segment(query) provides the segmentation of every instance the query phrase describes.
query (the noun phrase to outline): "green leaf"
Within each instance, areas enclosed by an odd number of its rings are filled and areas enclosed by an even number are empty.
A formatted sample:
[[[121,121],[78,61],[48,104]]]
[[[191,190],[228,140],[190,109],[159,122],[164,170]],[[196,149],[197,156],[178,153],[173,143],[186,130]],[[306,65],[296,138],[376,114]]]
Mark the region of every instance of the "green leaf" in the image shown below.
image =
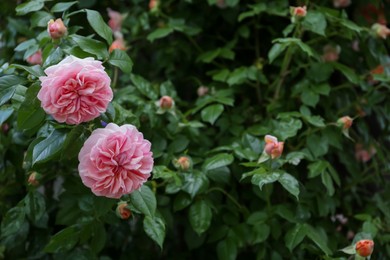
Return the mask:
[[[251,180],[252,184],[257,185],[259,186],[260,190],[262,189],[263,185],[275,182],[276,181],[279,179],[281,174],[278,172],[270,172],[272,173],[257,174],[253,175]]]
[[[324,122],[324,119],[322,117],[318,116],[308,116],[303,118],[306,120],[307,120],[308,123],[312,124],[312,125],[317,127],[321,127],[321,128],[326,126]]]
[[[285,240],[286,247],[292,252],[295,247],[302,242],[304,238],[306,235],[306,231],[303,225],[299,223],[298,223],[291,229],[286,233]]]
[[[240,22],[246,18],[254,16],[259,14],[267,10],[267,7],[265,3],[258,3],[254,5],[251,5],[250,7],[251,9],[252,10],[241,13],[238,17],[238,21]]]
[[[62,154],[61,155],[61,159],[65,158],[67,159],[71,159],[77,157],[80,150],[86,138],[84,133],[85,129],[83,125],[78,125],[74,127],[73,127],[71,131],[68,134],[63,144]]]
[[[221,260],[235,260],[237,256],[238,252],[237,246],[234,240],[233,239],[228,237],[227,239],[220,241],[217,245],[217,251],[218,259]]]
[[[134,85],[139,91],[139,92],[152,100],[157,100],[158,96],[156,92],[154,90],[149,82],[139,75],[131,74],[131,80]]]
[[[70,35],[69,37],[84,51],[97,56],[98,59],[105,59],[109,56],[108,52],[107,47],[104,43],[93,39],[78,35]]]
[[[133,63],[133,62],[126,52],[122,50],[114,49],[111,53],[108,62],[113,65],[119,68],[124,72],[126,73],[130,73],[132,71]]]
[[[213,125],[218,118],[222,113],[224,110],[224,106],[220,104],[214,104],[216,105],[212,105],[208,106],[201,111],[201,116],[203,121],[208,122]]]
[[[211,223],[212,216],[212,212],[210,206],[203,200],[198,200],[189,208],[188,217],[189,217],[189,221],[192,227],[197,234],[200,235],[206,231],[209,227]]]
[[[280,135],[281,140],[285,140],[290,137],[293,137],[297,135],[298,130],[302,128],[302,121],[298,119],[292,118],[287,118],[289,119],[285,119],[280,122],[276,124],[275,129],[277,129],[278,133],[279,137]]]
[[[326,233],[322,230],[313,228],[313,227],[308,224],[304,224],[305,233],[326,255],[330,255],[333,253],[332,252],[327,245],[327,238]]]
[[[308,177],[311,178],[313,178],[320,175],[321,174],[326,170],[327,166],[327,162],[322,160],[317,160],[317,161],[312,163],[308,165],[309,173]]]
[[[32,161],[33,165],[37,163],[43,163],[48,161],[58,155],[62,148],[63,148],[63,144],[66,138],[66,134],[65,133],[58,130],[54,130],[49,136],[34,146],[32,154]]]
[[[52,13],[61,12],[67,11],[69,9],[74,5],[78,3],[78,1],[75,1],[71,2],[64,2],[56,3],[51,9],[51,11]]]
[[[65,252],[71,250],[77,243],[79,239],[79,235],[80,233],[76,227],[75,226],[71,226],[62,230],[54,235],[50,240],[43,250],[44,252],[51,253]]]
[[[174,141],[169,144],[168,148],[168,152],[171,153],[179,153],[185,150],[190,142],[188,138],[182,135],[177,135]]]
[[[275,43],[271,48],[268,54],[268,58],[270,63],[271,63],[289,46],[286,44]]]
[[[24,208],[20,205],[17,206],[8,210],[1,222],[1,236],[2,238],[16,234],[21,228],[25,221],[25,212]]]
[[[323,172],[322,171],[321,178],[322,182],[327,189],[328,194],[329,196],[333,196],[335,192],[334,186],[330,175],[327,171]]]
[[[36,77],[45,76],[45,74],[41,66],[39,65],[30,66],[26,66],[18,64],[14,64],[11,66],[14,66],[16,68],[22,69],[28,72],[32,75]]]
[[[232,155],[230,154],[225,153],[221,153],[221,154],[214,155],[213,157],[206,159],[202,167],[204,169],[207,171],[215,169],[221,167],[229,165],[233,162],[234,159]]]
[[[87,15],[87,19],[89,23],[96,33],[104,39],[105,39],[109,46],[112,42],[112,31],[110,27],[105,23],[99,12],[92,10],[86,9]]]
[[[295,177],[287,173],[282,173],[278,179],[279,182],[286,190],[297,198],[297,200],[299,199],[298,197],[300,192],[299,189],[299,184]]]
[[[252,236],[251,243],[254,244],[261,243],[265,241],[266,241],[269,236],[271,230],[269,226],[267,224],[263,223],[259,223],[259,224],[253,226],[252,228],[252,232],[253,238]]]
[[[138,190],[137,190],[130,194],[130,201],[133,206],[139,211],[145,215],[150,217],[154,217],[156,209],[157,204],[155,195],[151,189],[148,186],[144,185]]]
[[[361,81],[360,80],[358,76],[355,72],[354,70],[349,67],[339,63],[333,62],[335,63],[332,63],[335,69],[339,70],[342,74],[343,73],[346,78],[351,82],[355,84],[357,84]]]
[[[161,218],[157,217],[151,218],[153,217],[147,216],[144,218],[143,225],[145,233],[159,245],[161,249],[163,248],[163,244],[165,236],[165,224],[163,220]]]
[[[47,27],[48,22],[49,20],[54,18],[50,13],[43,11],[36,11],[38,12],[34,12],[31,17],[31,26],[34,27]]]
[[[14,110],[14,109],[9,107],[7,108],[1,108],[0,111],[0,125],[1,125],[13,114]]]
[[[187,194],[183,192],[180,192],[175,198],[173,205],[173,210],[175,211],[179,211],[185,208],[190,205],[192,201],[191,197]]]
[[[18,15],[24,15],[28,13],[37,11],[41,10],[44,6],[44,0],[32,0],[30,1],[19,5],[15,8],[17,16]]]
[[[18,112],[17,119],[17,124],[18,128],[22,130],[26,130],[34,128],[40,125],[44,121],[45,117],[45,113],[41,107],[41,103],[37,97],[40,87],[39,83],[37,83],[32,85],[27,89],[26,93],[26,97],[24,101],[21,105]]]
[[[31,221],[35,224],[46,214],[46,205],[45,200],[42,194],[36,191],[28,193],[24,200],[25,204],[26,215],[28,216]]]
[[[10,100],[13,96],[16,90],[16,85],[25,83],[24,79],[17,76],[11,75],[7,75],[0,78],[0,106],[4,104]]]
[[[174,31],[174,29],[169,27],[164,27],[166,28],[159,28],[155,30],[149,34],[148,33],[147,39],[152,42],[157,39],[163,38],[170,34]]]
[[[182,190],[186,192],[190,195],[192,199],[198,194],[206,189],[207,189],[208,185],[209,185],[209,181],[206,176],[202,173],[198,172],[193,172],[195,173],[188,173],[184,175],[185,180],[183,185]]]
[[[345,252],[343,253],[349,254],[351,255],[356,254],[356,248],[355,244],[353,244],[351,245],[339,250],[340,251]]]
[[[306,140],[307,144],[307,146],[312,153],[315,157],[319,157],[325,155],[328,151],[329,147],[328,146],[328,140],[319,136],[315,134],[312,134],[314,135],[310,135]]]
[[[327,26],[327,24],[325,16],[320,12],[315,11],[312,11],[308,12],[304,19],[302,23],[303,28],[307,30],[309,30],[315,33],[320,35],[325,36],[325,30]]]
[[[107,237],[106,231],[103,223],[101,222],[95,221],[94,223],[93,221],[92,237],[90,242],[90,246],[92,250],[95,254],[98,254],[104,247],[106,243]]]

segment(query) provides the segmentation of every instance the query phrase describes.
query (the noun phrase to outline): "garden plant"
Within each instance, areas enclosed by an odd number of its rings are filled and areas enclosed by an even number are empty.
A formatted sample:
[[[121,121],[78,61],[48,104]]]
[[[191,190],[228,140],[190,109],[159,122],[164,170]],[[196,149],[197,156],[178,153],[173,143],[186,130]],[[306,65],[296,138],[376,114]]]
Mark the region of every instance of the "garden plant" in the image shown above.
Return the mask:
[[[76,1],[28,0],[0,1],[0,259],[306,259],[390,259],[390,28],[390,0],[303,0],[299,1],[275,0],[82,0]]]

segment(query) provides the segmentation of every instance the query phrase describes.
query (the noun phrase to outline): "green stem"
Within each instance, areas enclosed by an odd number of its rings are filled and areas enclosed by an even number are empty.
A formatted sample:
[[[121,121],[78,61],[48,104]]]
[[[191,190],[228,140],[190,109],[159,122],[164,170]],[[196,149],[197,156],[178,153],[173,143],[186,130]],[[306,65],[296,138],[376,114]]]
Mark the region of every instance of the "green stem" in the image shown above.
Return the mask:
[[[114,73],[112,87],[115,88],[117,83],[118,77],[118,69],[116,66],[114,69]]]
[[[218,187],[213,187],[206,191],[206,193],[209,193],[213,191],[218,191],[222,193],[228,197],[239,209],[245,213],[247,213],[247,212],[246,208],[240,205],[236,199],[224,190]]]

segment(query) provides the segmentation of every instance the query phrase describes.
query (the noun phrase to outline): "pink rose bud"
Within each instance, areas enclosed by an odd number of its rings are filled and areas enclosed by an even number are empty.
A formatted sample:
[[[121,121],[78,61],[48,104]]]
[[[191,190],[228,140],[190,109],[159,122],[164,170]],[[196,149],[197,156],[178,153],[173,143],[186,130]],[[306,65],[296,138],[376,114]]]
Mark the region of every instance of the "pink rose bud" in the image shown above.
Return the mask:
[[[371,28],[377,36],[378,37],[385,39],[390,35],[390,29],[385,26],[385,25],[377,23],[375,23]]]
[[[191,164],[191,159],[186,156],[181,156],[180,158],[174,161],[174,164],[176,168],[181,170],[186,171],[190,168]]]
[[[304,7],[293,7],[292,11],[292,15],[298,17],[305,17],[307,13],[307,9],[306,6],[302,6]]]
[[[79,162],[78,169],[79,174],[84,185],[90,188],[93,193],[97,196],[104,196],[110,198],[119,198],[124,195],[129,194],[136,190],[140,189],[150,176],[152,171],[154,162],[151,150],[151,144],[148,140],[144,139],[143,135],[135,126],[128,124],[120,126],[110,122],[105,128],[99,128],[94,130],[90,136],[85,142],[78,155]]]
[[[128,219],[131,215],[132,214],[128,206],[127,202],[123,201],[119,202],[116,209],[116,213],[118,217],[124,220]]]
[[[59,39],[65,35],[67,31],[67,27],[64,24],[61,18],[59,18],[54,21],[52,18],[48,23],[47,30],[51,38],[57,40],[55,39]]]
[[[364,239],[357,242],[355,246],[356,252],[359,256],[363,257],[367,257],[371,255],[374,249],[374,244],[373,240],[368,239]]]
[[[150,0],[149,5],[149,9],[152,11],[154,11],[158,9],[159,4],[159,0]]]
[[[347,7],[351,4],[351,0],[334,0],[333,3],[334,7],[337,8],[343,8]]]
[[[164,96],[160,98],[159,103],[160,108],[164,110],[168,110],[172,108],[174,106],[174,102],[172,98],[169,96]]]
[[[37,96],[41,103],[41,107],[57,121],[63,123],[74,125],[90,121],[98,117],[107,110],[108,105],[114,96],[110,84],[111,80],[105,71],[101,61],[97,61],[90,57],[82,59],[72,56],[68,56],[58,64],[49,67],[44,71],[47,76],[38,77],[41,82],[41,88]]]
[[[266,142],[264,150],[266,154],[268,154],[273,159],[279,158],[281,155],[283,151],[284,146],[284,142],[278,142],[277,138],[273,136],[269,135],[266,135],[265,138],[265,142]]]
[[[359,143],[355,145],[355,157],[357,161],[360,161],[364,163],[368,162],[376,153],[377,152],[375,148],[376,147],[371,146],[369,149],[365,149],[362,144]]]
[[[107,8],[108,15],[110,19],[109,18],[108,24],[110,28],[111,28],[113,32],[119,32],[121,29],[123,18],[123,17],[120,13],[109,8]]]
[[[33,186],[37,186],[39,185],[38,176],[37,172],[33,172],[29,175],[28,180],[29,181],[27,181],[29,185]]]
[[[353,121],[353,119],[348,116],[343,116],[345,117],[342,117],[337,120],[337,124],[345,130],[349,129],[352,125]]]
[[[42,52],[43,51],[39,50],[37,52],[27,58],[26,60],[29,64],[36,65],[41,65],[42,63]]]
[[[341,48],[340,50],[340,46],[338,46],[326,45],[323,50],[324,54],[323,53],[322,59],[326,62],[333,62],[338,60],[339,59],[339,55]]]
[[[125,44],[123,40],[124,39],[119,38],[112,42],[112,43],[109,48],[109,52],[111,53],[114,49],[124,50],[125,52],[126,48]]]
[[[204,86],[200,86],[197,90],[197,93],[199,97],[206,95],[209,91],[209,90],[208,88]]]

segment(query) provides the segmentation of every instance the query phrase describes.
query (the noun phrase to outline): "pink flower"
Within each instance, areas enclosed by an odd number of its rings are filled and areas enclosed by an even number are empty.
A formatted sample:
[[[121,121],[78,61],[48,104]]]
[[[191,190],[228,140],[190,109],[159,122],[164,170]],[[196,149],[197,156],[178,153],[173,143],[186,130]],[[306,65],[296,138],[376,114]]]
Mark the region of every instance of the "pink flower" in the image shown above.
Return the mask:
[[[32,172],[29,176],[27,181],[29,185],[33,186],[37,186],[39,185],[38,176],[37,172]]]
[[[324,55],[323,53],[322,59],[326,62],[330,62],[337,61],[339,58],[339,54],[341,50],[339,46],[326,45],[323,49]]]
[[[371,27],[372,29],[378,37],[385,39],[390,35],[390,29],[385,26],[385,25],[377,23],[376,23]]]
[[[370,146],[370,148],[369,149],[365,149],[362,144],[359,143],[355,145],[355,156],[356,160],[360,161],[364,163],[368,162],[376,153],[377,152],[375,148],[376,147]]]
[[[38,94],[38,98],[41,102],[41,105],[45,112],[53,116],[53,118],[59,122],[64,122],[68,124],[78,124],[89,121],[96,118],[107,109],[109,103],[113,97],[113,93],[110,84],[111,81],[100,62],[91,58],[80,59],[73,56],[68,56],[58,64],[48,67],[45,71],[46,75],[39,78],[42,86]]]
[[[42,63],[42,52],[43,51],[39,50],[37,52],[30,56],[26,59],[27,62],[33,65],[41,65]]]
[[[109,48],[109,52],[111,53],[114,49],[125,50],[126,50],[126,47],[124,42],[122,38],[119,38],[112,42],[112,43]]]
[[[186,171],[190,168],[191,164],[191,160],[186,156],[182,156],[178,159],[173,161],[173,163],[176,168],[181,170]]]
[[[162,97],[161,97],[159,101],[159,105],[161,109],[166,110],[170,109],[174,106],[174,102],[172,98],[169,96],[164,96]]]
[[[337,120],[337,124],[345,130],[349,129],[352,125],[353,123],[353,119],[351,117],[347,116],[344,116],[342,117]]]
[[[59,18],[54,21],[52,18],[48,23],[47,30],[49,34],[52,39],[59,39],[65,35],[67,31],[67,27],[64,24],[61,18]]]
[[[355,246],[356,252],[359,256],[363,257],[367,257],[371,255],[374,249],[374,244],[373,240],[368,239],[364,239],[357,242]]]
[[[197,93],[199,97],[206,95],[209,91],[209,88],[208,88],[204,86],[200,86],[197,90]]]
[[[333,3],[335,8],[343,8],[347,7],[351,4],[351,0],[334,0]]]
[[[113,123],[109,123],[106,127],[94,130],[82,147],[78,157],[80,163],[78,167],[79,173],[83,183],[92,190],[93,193],[98,196],[105,196],[111,198],[119,198],[123,195],[128,194],[140,188],[143,183],[149,178],[153,167],[153,159],[151,150],[151,143],[143,138],[143,134],[137,130],[135,126],[127,124],[120,127]]]
[[[293,7],[293,11],[292,12],[293,16],[303,17],[306,16],[307,12],[307,10],[306,6],[302,6],[304,7]]]
[[[109,8],[107,8],[108,15],[110,18],[110,20],[108,22],[109,27],[113,30],[112,31],[116,32],[121,30],[122,23],[123,19],[122,15],[120,13]]]
[[[283,151],[284,146],[284,142],[278,142],[277,138],[273,136],[269,135],[266,135],[265,138],[265,142],[266,142],[264,150],[266,154],[268,154],[273,159],[279,158],[281,155]]]
[[[131,215],[132,214],[131,211],[128,206],[127,202],[123,201],[122,201],[117,204],[116,212],[117,216],[124,220],[128,219]]]
[[[152,10],[156,10],[158,8],[159,4],[159,0],[150,0],[149,3],[149,9]]]

